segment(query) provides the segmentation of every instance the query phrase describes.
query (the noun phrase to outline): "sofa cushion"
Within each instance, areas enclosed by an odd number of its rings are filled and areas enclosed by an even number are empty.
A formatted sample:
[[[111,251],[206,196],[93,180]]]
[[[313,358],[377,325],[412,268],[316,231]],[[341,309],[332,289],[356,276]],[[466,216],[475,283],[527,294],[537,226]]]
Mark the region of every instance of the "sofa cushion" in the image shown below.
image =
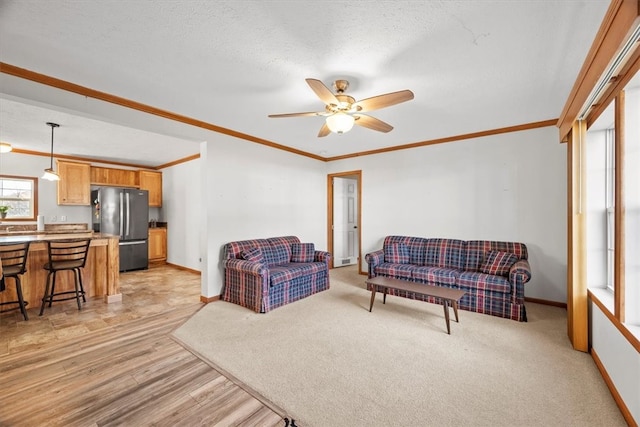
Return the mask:
[[[269,268],[270,282],[270,286],[275,286],[290,281],[299,277],[310,275],[326,270],[326,264],[322,262],[315,262],[311,263],[289,263]]]
[[[489,251],[479,270],[483,273],[502,276],[507,276],[511,267],[514,265],[518,258],[515,254],[499,251]]]
[[[520,259],[527,259],[528,257],[527,249],[525,244],[516,242],[509,242],[482,240],[476,240],[472,241],[467,241],[466,248],[467,246],[464,270],[477,272],[486,258],[488,252],[493,251],[500,251],[514,254]]]
[[[270,246],[268,240],[264,239],[252,239],[254,240],[249,240],[232,242],[228,243],[225,248],[226,250],[226,258],[231,259],[242,259],[241,252],[244,250],[252,249],[257,247],[262,249],[266,248]]]
[[[399,264],[408,264],[410,260],[409,251],[408,247],[403,243],[393,243],[384,246],[384,261],[388,263]]]
[[[455,269],[442,268],[438,267],[417,266],[412,272],[412,279],[424,283],[430,284],[445,285],[451,287],[455,286],[457,277],[459,276],[460,271]]]
[[[463,290],[467,289],[476,292],[482,290],[504,293],[511,293],[511,285],[507,278],[503,276],[491,275],[478,272],[461,272],[457,282],[459,288]]]
[[[412,271],[417,267],[412,264],[405,264],[383,263],[375,268],[376,275],[397,278],[412,279]]]
[[[297,262],[306,263],[314,261],[315,253],[315,247],[313,243],[293,243],[291,246],[291,262],[295,263]]]
[[[267,262],[270,267],[273,266],[289,263],[291,259],[291,246],[295,243],[300,243],[299,239],[294,236],[284,236],[280,237],[276,237],[268,238],[269,248],[271,250],[263,250]]]
[[[269,267],[284,264],[290,262],[291,256],[291,251],[290,246],[280,245],[271,245],[263,249],[263,253],[266,261]]]
[[[408,249],[410,258],[408,263],[418,265],[424,265],[425,250],[424,249],[427,239],[419,237],[401,236],[395,236],[388,236],[384,239],[383,250],[385,246],[396,243],[405,245]]]
[[[262,250],[258,247],[254,247],[240,251],[240,255],[243,260],[264,264],[265,260]]]
[[[461,240],[436,238],[432,239],[427,239],[425,246],[425,260],[424,265],[433,267],[437,267],[458,269],[462,269],[465,264],[466,242]]]

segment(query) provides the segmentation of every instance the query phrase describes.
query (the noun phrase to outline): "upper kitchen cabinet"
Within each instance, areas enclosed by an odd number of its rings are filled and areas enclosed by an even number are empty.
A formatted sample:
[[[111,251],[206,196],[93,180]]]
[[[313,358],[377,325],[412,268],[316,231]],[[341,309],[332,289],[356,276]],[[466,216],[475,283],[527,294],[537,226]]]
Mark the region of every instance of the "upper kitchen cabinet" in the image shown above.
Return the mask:
[[[130,170],[111,168],[92,166],[91,169],[91,184],[94,185],[110,186],[131,187],[137,187],[136,181],[137,173],[135,170]]]
[[[139,170],[138,175],[139,180],[138,183],[140,189],[148,190],[149,194],[149,207],[162,207],[162,173],[153,171]]]
[[[57,201],[58,205],[90,205],[90,165],[87,163],[73,162],[57,160],[57,169],[60,179],[57,183]]]

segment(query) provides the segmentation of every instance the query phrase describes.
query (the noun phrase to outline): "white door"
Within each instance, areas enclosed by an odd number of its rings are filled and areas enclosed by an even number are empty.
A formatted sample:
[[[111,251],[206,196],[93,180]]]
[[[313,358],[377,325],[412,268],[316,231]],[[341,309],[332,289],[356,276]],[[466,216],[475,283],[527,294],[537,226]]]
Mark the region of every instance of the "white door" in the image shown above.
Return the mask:
[[[358,227],[357,220],[358,216],[357,209],[357,180],[350,178],[333,177],[333,222],[334,250],[334,267],[338,267],[356,264],[358,261],[358,254],[359,250],[358,245]]]

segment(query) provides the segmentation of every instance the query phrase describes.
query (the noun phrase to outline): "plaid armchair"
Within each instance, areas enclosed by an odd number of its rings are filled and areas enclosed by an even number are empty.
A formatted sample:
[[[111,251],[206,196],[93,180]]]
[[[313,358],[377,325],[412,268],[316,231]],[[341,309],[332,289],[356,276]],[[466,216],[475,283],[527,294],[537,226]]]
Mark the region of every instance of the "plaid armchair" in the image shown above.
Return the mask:
[[[524,303],[524,286],[531,278],[531,272],[526,245],[522,243],[474,240],[470,241],[402,236],[387,236],[384,240],[383,249],[367,254],[365,258],[368,263],[368,277],[384,276],[433,285],[460,289],[466,292],[458,306],[462,309],[507,318],[518,321],[526,321],[526,311]],[[390,290],[390,294],[433,302],[439,302],[434,298]]]
[[[301,299],[329,288],[329,267],[330,253],[316,249],[312,243],[303,243],[295,236],[277,237],[231,242],[225,246],[226,258],[224,262],[225,278],[222,293],[222,300],[234,303],[261,313],[265,313],[278,307]]]

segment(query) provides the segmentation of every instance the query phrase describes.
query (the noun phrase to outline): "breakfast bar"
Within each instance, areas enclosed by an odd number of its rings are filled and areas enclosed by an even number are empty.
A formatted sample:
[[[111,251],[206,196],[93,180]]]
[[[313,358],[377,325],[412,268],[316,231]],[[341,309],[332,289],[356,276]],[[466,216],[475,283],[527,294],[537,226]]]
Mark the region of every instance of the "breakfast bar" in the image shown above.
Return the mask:
[[[48,261],[47,241],[70,239],[87,238],[91,239],[86,265],[83,270],[83,279],[85,292],[87,297],[103,296],[106,303],[120,302],[122,298],[119,287],[119,236],[83,231],[85,232],[53,233],[32,233],[28,232],[20,233],[0,233],[0,244],[30,242],[26,271],[22,278],[22,285],[24,300],[29,302],[29,308],[38,306],[44,295],[48,271],[43,268]],[[70,291],[74,289],[73,274],[60,274],[55,288],[62,291]],[[14,286],[7,286],[6,290],[0,293],[0,302],[15,301],[17,297]]]

